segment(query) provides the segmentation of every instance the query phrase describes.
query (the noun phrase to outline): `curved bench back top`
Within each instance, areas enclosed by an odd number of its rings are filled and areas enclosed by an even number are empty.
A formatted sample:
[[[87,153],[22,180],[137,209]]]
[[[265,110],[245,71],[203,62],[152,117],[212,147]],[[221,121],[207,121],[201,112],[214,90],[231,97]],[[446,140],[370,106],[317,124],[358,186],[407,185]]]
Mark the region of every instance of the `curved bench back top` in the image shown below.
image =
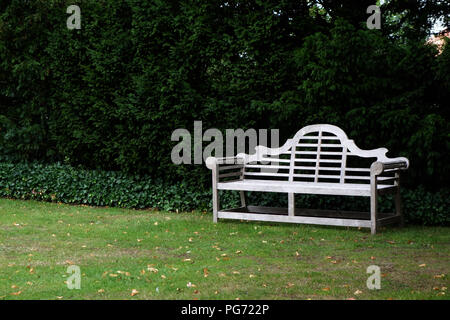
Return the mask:
[[[288,140],[281,148],[269,148],[262,146],[256,147],[256,153],[251,155],[239,154],[238,157],[244,158],[245,165],[244,174],[245,179],[269,179],[274,180],[337,183],[369,183],[370,177],[370,165],[358,167],[352,167],[348,165],[349,157],[354,156],[361,158],[373,158],[381,162],[401,160],[408,162],[407,158],[386,158],[387,148],[381,148],[370,150],[362,150],[356,146],[353,140],[349,139],[344,131],[337,126],[326,124],[316,124],[307,126],[299,130],[293,138]]]

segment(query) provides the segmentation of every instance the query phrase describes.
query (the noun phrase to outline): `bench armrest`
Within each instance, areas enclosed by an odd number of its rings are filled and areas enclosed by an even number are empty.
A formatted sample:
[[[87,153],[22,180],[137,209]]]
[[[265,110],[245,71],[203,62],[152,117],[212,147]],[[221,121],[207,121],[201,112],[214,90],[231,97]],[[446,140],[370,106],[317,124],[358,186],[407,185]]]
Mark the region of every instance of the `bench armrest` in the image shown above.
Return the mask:
[[[409,162],[407,158],[398,158],[392,161],[377,161],[373,163],[372,164],[370,169],[371,175],[379,175],[386,171],[387,170],[406,170],[409,166]]]
[[[238,164],[244,164],[244,160],[243,158],[239,156],[234,156],[236,157],[218,157],[220,158],[212,157],[208,157],[206,160],[206,165],[209,169],[213,170],[216,165],[227,164],[225,165]]]

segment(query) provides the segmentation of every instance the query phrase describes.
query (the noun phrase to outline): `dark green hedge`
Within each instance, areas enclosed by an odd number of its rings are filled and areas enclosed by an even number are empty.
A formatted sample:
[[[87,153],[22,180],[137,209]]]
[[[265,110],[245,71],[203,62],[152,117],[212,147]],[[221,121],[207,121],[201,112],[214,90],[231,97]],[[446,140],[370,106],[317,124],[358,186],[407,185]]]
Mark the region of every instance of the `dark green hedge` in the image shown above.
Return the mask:
[[[175,143],[169,139],[176,128],[193,129],[193,120],[202,120],[204,128],[280,128],[283,141],[305,125],[316,123],[331,123],[343,128],[361,148],[388,147],[390,156],[407,156],[412,162],[404,183],[411,188],[424,184],[428,190],[445,187],[450,179],[448,102],[450,98],[449,48],[438,56],[436,48],[425,44],[427,27],[433,13],[449,12],[446,1],[427,1],[427,6],[403,8],[402,1],[390,1],[383,8],[382,30],[368,30],[365,25],[367,8],[374,0],[345,0],[322,1],[290,0],[211,1],[63,0],[2,0],[0,6],[0,159],[19,161],[63,162],[86,168],[146,174],[170,182],[183,181],[208,187],[210,177],[204,166],[174,166],[169,156]],[[82,17],[82,30],[66,29],[66,9],[69,4],[80,4]]]
[[[120,172],[108,171],[87,170],[60,164],[47,165],[35,164],[20,164],[0,163],[0,197],[7,197],[17,199],[32,199],[45,201],[102,206],[111,206],[131,208],[154,208],[171,211],[182,210],[211,210],[211,190],[204,191],[196,185],[188,185],[184,183],[167,184],[144,175],[128,175]],[[444,189],[437,192],[428,192],[422,188],[417,188],[413,190],[403,189],[402,193],[406,220],[409,223],[429,225],[450,225],[450,217],[448,210],[450,203],[450,189]],[[352,210],[369,210],[369,202],[367,198],[305,195],[296,197],[297,206],[301,207],[312,208]],[[249,197],[250,204],[280,206],[287,206],[287,196],[283,194],[273,194],[251,193]],[[231,192],[225,192],[221,198],[224,207],[234,206],[238,205],[238,194]],[[380,210],[394,212],[392,197],[382,197],[380,203]]]

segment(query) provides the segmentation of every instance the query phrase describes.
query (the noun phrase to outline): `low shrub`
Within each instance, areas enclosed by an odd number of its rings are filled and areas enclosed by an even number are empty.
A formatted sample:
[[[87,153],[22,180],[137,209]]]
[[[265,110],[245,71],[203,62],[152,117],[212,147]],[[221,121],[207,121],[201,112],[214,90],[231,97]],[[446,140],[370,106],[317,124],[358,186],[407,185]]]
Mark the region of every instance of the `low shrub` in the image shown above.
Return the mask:
[[[141,175],[129,175],[122,172],[112,171],[87,170],[60,163],[49,165],[45,165],[37,163],[0,163],[0,197],[6,197],[16,199],[30,199],[71,204],[83,204],[95,206],[105,206],[144,209],[149,208],[170,211],[180,211],[197,210],[208,211],[212,208],[211,199],[211,189],[205,189],[195,185],[190,185],[183,182],[173,184]],[[406,222],[427,225],[450,225],[450,216],[448,212],[450,195],[450,189],[446,188],[436,192],[431,192],[421,187],[414,189],[402,189]],[[369,198],[307,195],[297,195],[296,200],[297,207],[329,209],[354,210],[369,210]],[[283,194],[265,193],[249,193],[249,203],[270,206],[287,206],[287,196]],[[239,205],[239,197],[237,192],[222,192],[221,203],[224,207]],[[380,210],[385,212],[394,210],[394,202],[391,196],[381,197],[380,204]]]

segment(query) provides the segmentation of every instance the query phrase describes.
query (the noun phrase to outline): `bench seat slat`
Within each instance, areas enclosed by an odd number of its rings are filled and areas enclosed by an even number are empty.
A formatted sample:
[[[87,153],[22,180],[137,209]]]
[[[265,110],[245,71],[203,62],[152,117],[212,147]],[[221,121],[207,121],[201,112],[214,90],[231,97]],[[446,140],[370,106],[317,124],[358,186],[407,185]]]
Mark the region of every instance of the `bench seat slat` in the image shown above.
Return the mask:
[[[278,192],[282,193],[315,194],[340,195],[370,196],[370,184],[359,184],[347,183],[343,184],[337,183],[330,183],[320,182],[316,183],[312,182],[296,182],[268,180],[249,179],[239,180],[240,181],[222,182],[218,183],[217,187],[221,190],[259,191],[260,192]],[[390,187],[392,186],[377,185],[379,190]]]

